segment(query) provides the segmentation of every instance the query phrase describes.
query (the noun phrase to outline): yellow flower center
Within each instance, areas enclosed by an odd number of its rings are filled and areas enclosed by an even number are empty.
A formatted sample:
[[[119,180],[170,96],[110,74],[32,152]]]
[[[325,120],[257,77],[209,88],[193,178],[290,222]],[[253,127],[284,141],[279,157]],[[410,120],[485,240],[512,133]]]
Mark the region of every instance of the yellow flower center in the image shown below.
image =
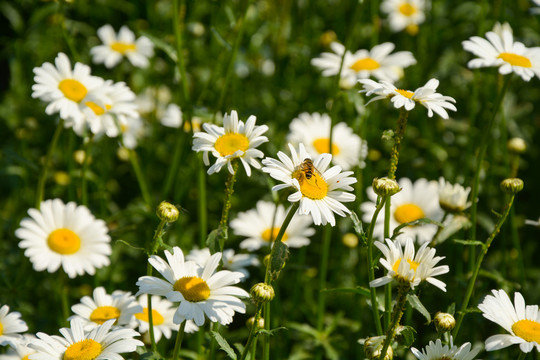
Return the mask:
[[[157,310],[153,309],[152,310],[152,315],[153,325],[160,325],[164,323],[164,318]],[[148,308],[144,308],[142,312],[134,315],[137,319],[142,321],[149,322],[149,317]]]
[[[318,138],[313,141],[313,145],[317,152],[321,154],[324,153],[330,153],[329,150],[330,148],[329,143],[329,139],[327,138]],[[332,143],[332,155],[337,155],[341,152],[340,151],[339,147],[334,143]]]
[[[353,71],[359,72],[365,70],[373,70],[377,69],[381,66],[380,65],[377,61],[373,59],[368,57],[369,58],[360,59],[350,66],[350,69],[355,70]]]
[[[304,167],[301,164],[300,168],[292,173],[292,177],[297,179],[299,183],[301,192],[303,196],[307,197],[314,200],[319,200],[325,198],[327,194],[328,190],[328,184],[316,168],[312,165],[308,167]]]
[[[23,359],[20,360],[29,360],[29,355],[32,355],[30,354],[27,355],[21,358]]]
[[[407,16],[411,16],[417,12],[417,9],[412,5],[408,3],[404,3],[399,6],[399,11],[402,15]]]
[[[47,243],[50,249],[55,252],[64,255],[68,255],[76,253],[80,249],[81,243],[80,237],[77,234],[70,230],[65,228],[61,228],[55,230],[50,233],[47,239]]]
[[[394,90],[401,95],[409,99],[413,98],[414,92],[407,90],[399,89]]]
[[[272,228],[268,228],[264,230],[261,236],[265,241],[269,242],[272,240],[276,239],[279,232],[280,228],[276,227]],[[286,241],[288,237],[286,231],[283,235],[282,240],[284,242]]]
[[[0,336],[3,335],[3,326],[1,322],[0,323]]]
[[[92,110],[95,114],[99,116],[104,114],[107,110],[110,110],[112,106],[110,105],[105,105],[105,108],[102,107],[94,102],[88,101],[84,103],[86,104],[85,105]]]
[[[512,330],[516,336],[520,337],[528,342],[535,342],[540,343],[540,323],[532,320],[520,320],[512,325]]]
[[[504,52],[499,54],[497,58],[499,58],[513,66],[518,66],[522,67],[531,68],[532,66],[530,59],[526,57],[519,55],[511,53],[506,53]]]
[[[394,213],[394,217],[397,222],[401,224],[410,222],[426,217],[423,211],[418,205],[409,203],[398,206]]]
[[[416,272],[416,270],[420,264],[412,260],[407,259],[408,264],[409,262],[410,268]],[[393,271],[397,273],[401,260],[402,259],[398,259],[394,264],[392,268]]]
[[[408,26],[407,24],[406,30],[409,34],[413,36],[417,34],[419,30],[419,28],[417,24],[409,24]]]
[[[209,298],[210,294],[210,289],[207,283],[202,279],[198,277],[194,276],[180,278],[176,281],[173,287],[175,291],[179,291],[187,301],[194,302],[198,302],[203,301]]]
[[[74,79],[65,79],[59,82],[58,88],[64,95],[68,99],[78,103],[84,99],[88,91],[84,85],[78,81]]]
[[[227,156],[233,154],[237,151],[240,150],[245,152],[249,147],[249,141],[246,136],[242,134],[233,133],[229,133],[219,137],[215,143],[215,149],[219,152],[221,156]]]
[[[120,310],[117,308],[113,306],[102,306],[97,308],[92,312],[90,316],[90,320],[98,324],[102,324],[111,319],[118,319],[120,315]]]
[[[127,52],[134,51],[136,50],[136,46],[135,44],[131,44],[119,42],[113,42],[110,46],[112,50],[113,50],[122,54],[124,54]]]
[[[102,350],[102,345],[94,340],[92,339],[85,339],[69,346],[66,350],[63,356],[63,360],[93,360],[97,358],[101,354]]]

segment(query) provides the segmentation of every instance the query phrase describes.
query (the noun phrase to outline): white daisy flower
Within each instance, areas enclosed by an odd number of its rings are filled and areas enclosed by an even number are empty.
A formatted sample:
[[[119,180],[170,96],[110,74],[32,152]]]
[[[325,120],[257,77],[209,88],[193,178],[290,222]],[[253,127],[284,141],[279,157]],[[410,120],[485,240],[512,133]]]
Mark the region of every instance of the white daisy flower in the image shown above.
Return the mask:
[[[250,251],[256,251],[262,247],[270,245],[270,241],[276,238],[286,216],[285,208],[281,205],[276,206],[273,202],[257,201],[256,208],[245,212],[240,212],[235,219],[231,221],[230,226],[236,235],[247,238],[240,243],[240,248]],[[294,216],[289,224],[283,236],[282,240],[289,248],[297,248],[309,245],[310,241],[309,237],[315,235],[315,230],[311,226],[313,222],[311,216]]]
[[[378,82],[369,79],[359,80],[363,85],[363,89],[359,92],[365,92],[367,97],[373,94],[377,95],[369,101],[366,105],[377,100],[389,98],[395,108],[399,108],[404,107],[407,111],[411,111],[415,106],[418,103],[428,109],[428,116],[433,117],[433,111],[444,119],[449,119],[446,109],[457,111],[456,107],[451,103],[455,103],[455,99],[449,96],[445,96],[436,92],[439,82],[437,79],[431,79],[423,86],[414,91],[399,89],[395,87],[392,83],[384,81]]]
[[[93,297],[85,296],[81,299],[81,303],[72,306],[72,310],[75,314],[67,320],[71,320],[76,318],[82,320],[84,324],[85,331],[88,331],[102,324],[111,319],[115,320],[114,326],[135,327],[135,321],[134,314],[142,312],[142,307],[138,305],[134,297],[131,293],[117,290],[110,295],[108,295],[103,287],[94,288]]]
[[[411,222],[419,219],[426,218],[437,221],[441,220],[444,214],[439,205],[438,192],[438,186],[437,182],[427,180],[422,178],[417,180],[414,184],[407,178],[401,178],[398,183],[402,190],[391,197],[390,220],[390,236],[396,227],[402,224]],[[424,224],[416,226],[408,226],[401,229],[402,234],[398,235],[397,240],[403,240],[408,237],[412,237],[420,244],[431,241],[437,230],[437,225],[433,224]],[[371,222],[376,206],[377,195],[370,186],[367,190],[367,195],[370,201],[362,203],[360,207],[363,213],[362,220],[367,223]],[[382,240],[384,236],[384,216],[378,216],[374,230],[374,236]]]
[[[179,128],[182,124],[183,121],[182,116],[182,112],[179,106],[175,104],[169,104],[166,110],[164,115],[162,116],[160,121],[163,126],[174,128]]]
[[[430,341],[428,345],[421,351],[413,347],[410,349],[418,360],[439,360],[443,359],[454,360],[473,360],[479,352],[481,348],[471,350],[471,343],[467,342],[460,347],[454,346],[452,337],[450,337],[450,345],[443,345],[440,339],[437,339],[436,342]]]
[[[489,320],[496,323],[505,329],[509,334],[502,334],[489,337],[485,342],[485,347],[487,351],[492,351],[501,349],[515,344],[519,344],[520,350],[525,353],[532,351],[534,347],[540,352],[540,315],[537,305],[526,305],[523,297],[520,292],[515,292],[513,305],[507,293],[503,290],[492,290],[493,295],[487,295],[478,307],[483,312],[483,316]]]
[[[322,75],[328,77],[337,75],[341,65],[341,84],[345,88],[350,88],[354,86],[358,79],[364,79],[372,76],[380,80],[384,80],[394,82],[400,79],[403,75],[403,69],[417,63],[411,52],[406,51],[402,51],[391,54],[395,47],[393,43],[388,42],[374,46],[371,50],[360,49],[353,53],[346,51],[343,45],[336,42],[331,42],[330,47],[333,52],[327,52],[323,53],[317,58],[311,60],[312,65],[322,70]],[[343,66],[341,64],[343,57]]]
[[[85,274],[95,275],[95,269],[110,265],[109,256],[111,252],[110,240],[107,227],[103,220],[96,219],[86,206],[78,206],[73,202],[65,204],[59,199],[43,201],[40,205],[40,209],[28,209],[29,218],[23,219],[20,224],[20,228],[15,231],[15,235],[22,240],[19,244],[20,248],[25,249],[24,253],[31,261],[35,271],[41,271],[46,270],[51,273],[57,271],[60,266],[70,278]]]
[[[418,33],[418,26],[425,21],[425,16],[424,11],[426,7],[426,3],[425,0],[384,0],[381,4],[381,11],[387,14],[390,28],[394,32],[399,32],[405,29],[409,34],[414,35]]]
[[[37,334],[38,339],[34,340],[29,346],[33,348],[38,352],[32,355],[32,360],[58,360],[81,359],[106,360],[121,360],[124,358],[119,354],[134,352],[138,346],[145,345],[140,341],[133,338],[141,334],[132,329],[116,328],[111,330],[115,320],[110,320],[88,332],[84,332],[82,320],[75,319],[70,322],[70,328],[64,328],[60,329],[61,336],[50,336],[41,332]]]
[[[18,312],[13,312],[9,313],[9,305],[3,305],[0,309],[0,346],[12,345],[22,337],[18,334],[24,332],[28,330],[28,327],[24,321],[20,318],[21,314]]]
[[[280,151],[277,155],[280,160],[266,157],[263,161],[263,171],[268,173],[273,178],[284,183],[273,186],[273,191],[291,187],[298,191],[288,196],[288,202],[300,202],[298,213],[304,215],[311,214],[315,225],[325,225],[329,223],[335,227],[335,218],[333,212],[343,217],[351,211],[341,203],[354,201],[355,195],[344,191],[352,191],[353,189],[350,185],[356,183],[356,179],[350,176],[354,173],[350,171],[343,172],[339,165],[328,168],[333,156],[329,154],[320,154],[312,161],[311,155],[306,151],[304,145],[300,142],[298,153],[292,144],[288,144],[292,158]]]
[[[60,113],[60,117],[65,120],[70,119],[77,123],[84,122],[84,115],[80,109],[80,104],[84,102],[88,94],[93,92],[102,86],[104,80],[91,74],[90,67],[77,62],[72,70],[71,63],[68,57],[63,53],[59,53],[55,60],[55,66],[48,62],[44,63],[41,67],[37,67],[33,69],[35,75],[34,79],[35,83],[32,87],[33,92],[32,97],[37,98],[49,103],[45,110],[48,115],[56,113]]]
[[[230,115],[225,114],[223,121],[224,126],[220,127],[214,124],[204,123],[203,126],[204,131],[200,132],[194,133],[193,150],[198,152],[203,151],[203,158],[205,165],[209,165],[210,161],[208,155],[210,151],[217,159],[215,163],[208,169],[208,174],[212,174],[220,171],[223,166],[227,165],[229,172],[234,173],[231,163],[235,158],[240,160],[248,176],[252,175],[250,165],[257,169],[261,167],[256,158],[261,158],[265,155],[256,148],[263,143],[268,141],[267,137],[261,135],[268,130],[268,126],[264,125],[258,126],[255,125],[256,117],[251,114],[246,123],[238,119],[237,112],[233,110]]]
[[[7,352],[5,355],[0,355],[0,360],[28,360],[30,355],[35,353],[36,351],[28,346],[37,338],[33,335],[29,334],[24,334],[21,338],[14,341],[10,344],[11,348]]]
[[[242,273],[244,276],[241,281],[246,280],[249,276],[249,272],[245,267],[252,266],[258,266],[260,263],[257,257],[251,254],[235,254],[234,249],[225,249],[222,254],[222,259],[223,263],[222,265],[223,269]],[[202,249],[194,249],[186,256],[186,260],[193,261],[203,267],[211,256],[209,248],[204,248]]]
[[[446,284],[440,280],[433,277],[450,272],[448,265],[436,266],[438,262],[446,257],[435,257],[435,249],[428,247],[428,242],[421,245],[416,254],[412,238],[408,237],[405,241],[403,246],[398,240],[394,241],[386,238],[386,246],[383,242],[375,241],[374,244],[385,255],[378,260],[388,271],[385,276],[374,280],[369,283],[370,287],[377,287],[385,285],[389,283],[394,279],[401,283],[409,283],[412,289],[419,285],[422,281],[426,281],[442,290],[446,292]]]
[[[93,62],[98,64],[103,63],[107,68],[111,68],[117,65],[125,55],[134,67],[146,68],[149,64],[148,58],[153,57],[153,44],[147,37],[143,36],[136,39],[134,33],[125,26],[122,26],[117,36],[111,25],[103,25],[97,32],[99,37],[103,44],[92,48],[90,51],[93,58]]]
[[[523,80],[528,81],[535,76],[540,77],[540,47],[527,48],[522,42],[514,42],[512,30],[509,25],[499,25],[494,30],[486,33],[486,39],[476,36],[471,37],[470,39],[462,42],[463,48],[479,57],[468,62],[468,68],[495,67],[499,67],[499,73],[504,75],[515,73],[520,76]]]
[[[125,117],[123,118],[117,118],[120,126],[120,130],[122,134],[122,142],[123,146],[129,149],[134,149],[137,147],[139,139],[141,139],[145,134],[146,130],[145,125],[143,121],[140,117],[136,117],[132,118]]]
[[[125,83],[121,82],[117,83],[107,80],[101,88],[95,94],[90,94],[86,100],[81,105],[81,110],[85,116],[85,123],[73,123],[73,129],[78,135],[82,136],[87,127],[93,134],[98,135],[105,134],[109,137],[117,137],[120,132],[119,126],[124,123],[128,123],[135,118],[140,118],[135,101],[135,95]]]
[[[248,297],[249,295],[245,290],[232,285],[238,283],[243,276],[241,273],[224,270],[215,272],[221,260],[221,253],[216,253],[209,258],[204,267],[202,267],[191,261],[185,262],[182,250],[178,247],[174,247],[172,253],[165,251],[166,261],[159,257],[154,255],[150,257],[149,262],[166,280],[161,279],[151,276],[141,276],[137,282],[140,291],[136,295],[147,294],[164,296],[171,301],[180,303],[174,315],[173,322],[179,324],[186,320],[193,320],[198,327],[205,323],[205,315],[212,322],[218,322],[223,325],[231,323],[235,312],[245,313],[245,304],[237,297]]]
[[[156,118],[161,118],[164,114],[166,110],[167,105],[172,101],[172,97],[171,90],[166,85],[161,85],[157,87],[150,86],[145,88],[141,93],[137,94],[136,102],[141,116],[146,117],[151,113],[155,113]]]
[[[162,334],[167,339],[171,338],[172,331],[178,331],[179,325],[173,323],[173,317],[176,310],[173,303],[165,299],[158,296],[151,296],[152,308],[152,317],[154,333],[154,336],[156,343],[160,341]],[[139,328],[138,329],[145,340],[148,337],[147,343],[150,343],[149,334],[148,295],[144,294],[139,296],[137,300],[143,310],[140,312],[135,314],[135,317],[138,321]],[[195,333],[199,328],[191,320],[187,320],[186,326],[184,330],[187,333]]]
[[[472,204],[466,200],[472,188],[469,187],[465,188],[459,184],[455,184],[453,185],[445,180],[442,176],[439,180],[438,197],[439,195],[439,204],[442,209],[451,213],[461,212],[468,208]]]
[[[301,113],[297,118],[293,119],[289,126],[290,130],[288,137],[288,141],[296,145],[300,143],[304,144],[308,153],[317,155],[325,153],[329,153],[329,137],[331,121],[330,117],[326,114],[312,113]],[[343,122],[341,122],[333,126],[332,137],[332,150],[333,162],[337,165],[341,166],[343,170],[349,170],[358,165],[362,168],[365,166],[365,159],[367,155],[367,143],[354,133],[352,129]]]

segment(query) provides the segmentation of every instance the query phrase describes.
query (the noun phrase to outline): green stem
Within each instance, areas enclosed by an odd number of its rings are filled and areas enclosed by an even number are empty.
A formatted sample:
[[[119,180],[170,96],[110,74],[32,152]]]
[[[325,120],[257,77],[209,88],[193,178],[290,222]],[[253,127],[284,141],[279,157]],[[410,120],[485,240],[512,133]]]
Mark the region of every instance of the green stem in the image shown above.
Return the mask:
[[[392,299],[392,286],[390,282],[389,284],[385,285],[385,304],[384,321],[384,325],[386,330],[389,328],[391,319]],[[387,197],[385,203],[385,207],[384,230],[384,239],[390,238],[390,222],[391,212],[390,214],[391,206],[391,197]]]
[[[56,147],[61,133],[63,128],[64,123],[62,119],[59,119],[59,121],[50,143],[49,148],[47,152],[44,164],[39,177],[37,190],[36,191],[36,208],[39,209],[44,197],[44,189],[49,168],[51,167],[52,156]]]
[[[178,332],[174,348],[172,360],[178,360],[178,356],[181,345],[183,339],[186,322],[188,320],[184,320],[181,325],[178,331]]]
[[[240,358],[240,360],[245,360],[246,357],[249,351],[252,343],[256,336],[257,330],[258,332],[259,321],[261,317],[262,308],[264,304],[262,303],[258,303],[253,324],[251,327],[249,334],[248,339],[245,346]],[[251,355],[251,360],[254,360],[255,356],[255,349],[251,349],[252,350]]]
[[[379,360],[384,360],[388,349],[392,342],[395,335],[395,332],[398,326],[405,309],[406,299],[407,294],[410,288],[408,283],[406,284],[401,284],[398,288],[398,293],[396,301],[396,305],[393,312],[392,317],[392,321],[391,326],[387,329],[386,336],[381,353]]]
[[[269,360],[270,358],[270,343],[269,339],[270,339],[269,335],[264,335],[262,340],[263,344],[262,343],[263,351],[263,360]],[[269,302],[265,304],[264,308],[265,330],[269,331],[270,329],[271,307],[271,303]]]
[[[394,137],[394,144],[391,151],[390,162],[390,166],[388,174],[388,179],[395,179],[395,172],[397,171],[397,167],[399,159],[399,155],[403,138],[405,133],[407,122],[408,116],[408,112],[403,106],[400,110],[400,114],[398,120],[397,128]]]
[[[497,114],[499,110],[510,83],[511,75],[506,76],[506,77],[502,88],[498,95],[493,112],[485,129],[482,133],[482,136],[478,153],[476,167],[473,180],[471,199],[472,202],[470,214],[471,224],[469,239],[472,240],[477,240],[476,226],[477,214],[477,200],[479,189],[479,183],[480,173],[482,169],[482,165],[484,160],[487,147],[491,138],[492,128]],[[474,263],[475,249],[473,246],[470,250],[471,258],[471,269],[474,268]]]
[[[231,199],[234,192],[234,185],[236,181],[236,175],[238,171],[239,161],[241,160],[233,160],[232,165],[233,169],[233,173],[229,173],[228,179],[226,183],[226,194],[222,212],[221,221],[220,219],[219,227],[222,231],[223,235],[220,239],[220,251],[223,252],[225,242],[227,242],[228,238],[228,221],[229,213],[231,206]]]
[[[206,246],[207,231],[207,204],[206,181],[206,173],[201,161],[197,161],[197,174],[198,180],[197,184],[198,190],[198,207],[199,229],[199,244],[202,249]]]
[[[61,322],[61,327],[65,326],[67,322],[69,315],[69,286],[67,283],[67,274],[62,270],[59,271],[60,281],[59,280],[60,288],[61,304],[62,314],[63,318]]]
[[[317,329],[320,333],[323,329],[324,323],[325,305],[326,295],[324,291],[326,287],[326,282],[328,270],[328,264],[330,248],[331,241],[332,227],[328,225],[324,227],[323,234],[323,242],[319,275],[319,292],[318,296],[317,317]]]
[[[88,205],[88,184],[87,173],[91,157],[90,153],[93,142],[93,136],[90,136],[87,141],[84,147],[84,158],[82,166],[81,177],[81,199],[82,205]]]
[[[525,360],[527,356],[527,353],[523,352],[520,349],[520,353],[519,356],[517,360]]]
[[[492,242],[496,236],[499,232],[501,227],[505,221],[509,213],[513,203],[515,195],[511,195],[509,200],[506,205],[503,212],[483,247],[483,250],[478,256],[473,274],[469,281],[467,289],[456,324],[453,332],[453,336],[454,340],[456,339],[460,329],[461,324],[464,318],[466,309],[467,309],[474,287],[477,277],[481,267],[482,262]]]
[[[369,283],[375,279],[375,265],[373,262],[373,234],[375,225],[378,215],[384,206],[386,202],[386,196],[384,196],[378,200],[380,200],[377,206],[373,215],[368,229],[367,240],[367,253],[368,271]],[[383,334],[383,332],[378,308],[378,303],[376,295],[376,289],[370,286],[371,303],[373,318],[378,336]]]
[[[148,211],[152,208],[152,201],[144,175],[142,172],[136,152],[132,149],[128,149],[130,161],[132,165],[137,180],[143,197],[145,203]]]

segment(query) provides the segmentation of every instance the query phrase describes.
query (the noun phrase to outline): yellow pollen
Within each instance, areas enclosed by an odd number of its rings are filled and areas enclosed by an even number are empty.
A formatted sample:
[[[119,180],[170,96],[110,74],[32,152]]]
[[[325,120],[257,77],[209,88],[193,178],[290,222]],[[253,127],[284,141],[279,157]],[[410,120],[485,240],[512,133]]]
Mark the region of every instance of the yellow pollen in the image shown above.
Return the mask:
[[[152,315],[153,325],[160,325],[164,323],[164,318],[159,312],[154,309],[152,309]],[[134,315],[137,319],[142,321],[149,322],[149,317],[148,308],[144,308],[142,312]]]
[[[407,90],[399,89],[394,90],[401,95],[409,99],[413,98],[414,92]]]
[[[497,58],[499,58],[513,66],[518,66],[522,67],[531,68],[532,66],[531,61],[526,57],[519,55],[511,53],[506,53],[504,52],[499,54]]]
[[[85,102],[85,105],[92,110],[95,114],[99,116],[104,114],[106,110],[109,110],[106,107],[105,109],[94,102],[88,101],[89,102]],[[110,106],[109,107],[110,109]]]
[[[3,335],[3,326],[1,322],[0,323],[0,336]]]
[[[245,152],[249,147],[249,141],[246,136],[242,134],[232,133],[228,133],[221,136],[216,140],[215,145],[215,149],[219,152],[221,156],[226,156],[234,154],[236,151],[240,150]]]
[[[65,97],[73,101],[78,103],[84,99],[88,91],[84,85],[78,81],[74,79],[65,79],[60,82],[58,86],[59,90],[63,93]]]
[[[87,339],[75,343],[69,346],[66,350],[63,356],[63,360],[93,360],[97,358],[101,354],[102,350],[102,345],[94,340],[92,339]]]
[[[301,170],[297,170],[292,173],[292,177],[297,179],[300,185],[300,190],[303,196],[307,197],[314,200],[319,200],[325,198],[327,194],[328,190],[328,184],[319,172],[313,167],[313,170],[309,179],[308,178],[305,171]]]
[[[397,222],[401,224],[410,222],[426,217],[423,211],[417,204],[408,203],[398,206],[394,213],[394,217]]]
[[[261,236],[263,239],[264,240],[268,242],[272,240],[276,239],[279,232],[280,228],[275,227],[271,229],[269,228],[268,228],[264,230]],[[284,242],[286,241],[288,237],[286,232],[285,231],[281,240]]]
[[[405,16],[411,16],[417,12],[417,9],[412,5],[408,3],[403,3],[403,4],[399,6],[399,12]]]
[[[113,306],[102,306],[97,308],[92,312],[90,316],[90,320],[98,324],[102,324],[111,319],[118,319],[120,315],[120,310],[117,308]]]
[[[330,153],[329,150],[330,148],[329,143],[329,139],[327,138],[318,138],[313,141],[313,145],[317,152],[321,154],[324,153]],[[339,147],[334,143],[332,143],[332,155],[337,155],[341,152],[340,151]]]
[[[110,46],[112,50],[113,50],[122,54],[125,54],[126,52],[135,51],[136,49],[136,45],[134,44],[130,44],[118,42],[113,42]]]
[[[47,243],[50,249],[55,252],[64,255],[68,255],[76,253],[80,249],[81,243],[80,237],[74,232],[68,229],[64,228],[60,228],[55,230],[50,233],[47,239]]]
[[[373,70],[377,69],[381,66],[380,65],[377,61],[373,59],[368,57],[369,58],[360,59],[350,66],[350,69],[355,70],[353,71],[359,72],[365,70],[370,71],[368,70]]]
[[[408,259],[407,260],[408,264],[409,262],[410,268],[416,272],[417,269],[420,264],[412,260]],[[395,272],[397,272],[401,261],[401,259],[398,259],[393,266],[392,269]]]
[[[179,291],[187,301],[194,302],[198,302],[203,301],[209,298],[210,294],[210,289],[206,282],[202,279],[198,277],[194,276],[180,278],[176,281],[173,287],[175,291]]]
[[[21,358],[23,359],[20,360],[29,360],[29,355],[32,355],[30,354],[27,355]]]
[[[512,325],[512,330],[515,335],[529,342],[535,342],[540,343],[540,323],[532,320],[520,320]]]

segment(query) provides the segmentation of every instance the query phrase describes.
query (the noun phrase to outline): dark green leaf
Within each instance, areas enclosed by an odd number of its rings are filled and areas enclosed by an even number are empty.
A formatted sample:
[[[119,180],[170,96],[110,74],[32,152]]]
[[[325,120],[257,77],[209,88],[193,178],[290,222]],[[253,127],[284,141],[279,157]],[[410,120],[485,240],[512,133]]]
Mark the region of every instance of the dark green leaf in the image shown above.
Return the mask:
[[[273,336],[274,334],[275,333],[281,330],[287,330],[287,328],[285,327],[279,327],[270,330],[262,329],[258,330],[258,334],[264,334],[269,336]]]
[[[367,238],[365,233],[363,229],[362,223],[359,219],[357,215],[353,210],[350,215],[351,221],[352,219],[354,229],[356,233],[362,241],[362,242],[365,246],[367,243]]]
[[[236,354],[225,339],[222,337],[220,333],[215,331],[211,331],[211,333],[222,350],[227,353],[227,354],[231,359],[236,360],[237,358]]]
[[[359,294],[366,297],[370,297],[370,290],[364,287],[356,286],[358,287],[352,288],[341,288],[325,289],[321,291],[326,292],[339,292],[350,293]]]
[[[279,277],[279,272],[283,269],[288,258],[289,253],[288,246],[283,243],[284,242],[279,241],[274,243],[274,247],[271,251],[275,252],[270,265],[270,275],[274,281]]]
[[[483,247],[485,246],[483,242],[476,240],[459,240],[457,239],[453,241],[455,242],[463,245],[470,246],[479,246]]]
[[[421,302],[417,295],[413,294],[408,294],[407,296],[407,300],[411,306],[422,314],[426,319],[428,323],[431,322],[431,316],[429,312],[424,306]]]
[[[413,327],[409,326],[400,326],[398,329],[398,335],[399,335],[403,338],[402,342],[404,346],[408,348],[414,343],[416,331]]]
[[[429,224],[433,224],[438,226],[441,227],[443,226],[440,222],[426,218],[422,218],[410,222],[404,223],[395,228],[391,238],[393,241],[400,233],[399,231],[405,227],[410,226],[416,226]]]

